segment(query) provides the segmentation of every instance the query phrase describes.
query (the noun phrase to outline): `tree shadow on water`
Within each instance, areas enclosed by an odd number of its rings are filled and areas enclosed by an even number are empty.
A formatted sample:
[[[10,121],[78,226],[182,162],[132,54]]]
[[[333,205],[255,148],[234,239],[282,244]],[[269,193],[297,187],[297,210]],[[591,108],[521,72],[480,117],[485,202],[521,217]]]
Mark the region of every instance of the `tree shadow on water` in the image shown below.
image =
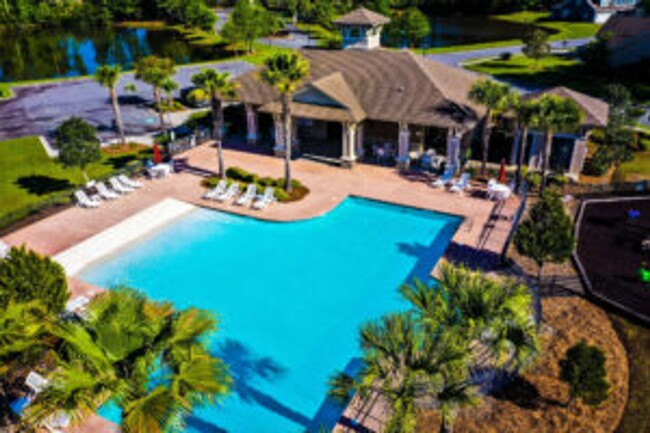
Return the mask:
[[[233,391],[246,403],[258,405],[287,419],[306,428],[310,425],[311,419],[303,414],[287,406],[272,396],[261,391],[254,386],[256,381],[272,382],[285,374],[284,368],[268,357],[258,357],[240,342],[228,338],[216,349],[216,356],[220,357],[228,365],[233,381]]]
[[[66,179],[61,179],[43,175],[32,175],[20,177],[16,181],[16,185],[23,189],[27,190],[31,194],[41,196],[71,189],[74,186]]]

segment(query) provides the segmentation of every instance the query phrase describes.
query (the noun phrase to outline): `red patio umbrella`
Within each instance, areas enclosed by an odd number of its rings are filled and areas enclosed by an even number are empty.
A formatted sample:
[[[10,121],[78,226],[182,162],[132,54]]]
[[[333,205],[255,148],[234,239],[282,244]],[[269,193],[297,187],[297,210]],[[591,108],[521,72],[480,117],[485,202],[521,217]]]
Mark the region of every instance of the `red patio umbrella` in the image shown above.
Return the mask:
[[[505,183],[506,173],[506,163],[505,159],[502,159],[498,178],[498,182],[501,183]]]
[[[162,161],[162,154],[160,150],[158,143],[154,143],[153,150],[153,162],[156,164],[160,164]]]

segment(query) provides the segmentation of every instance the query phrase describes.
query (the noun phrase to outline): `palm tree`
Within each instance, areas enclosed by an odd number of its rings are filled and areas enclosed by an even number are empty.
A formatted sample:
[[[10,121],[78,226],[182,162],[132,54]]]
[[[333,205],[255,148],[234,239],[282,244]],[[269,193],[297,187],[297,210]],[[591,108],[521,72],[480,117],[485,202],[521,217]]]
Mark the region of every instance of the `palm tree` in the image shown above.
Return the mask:
[[[61,322],[54,331],[61,340],[58,367],[50,377],[51,386],[37,397],[30,406],[27,420],[37,423],[45,419],[55,411],[63,411],[77,423],[110,401],[118,406],[122,415],[122,431],[130,433],[162,433],[174,428],[182,428],[184,419],[195,407],[211,403],[228,391],[230,381],[222,361],[209,354],[205,339],[217,326],[210,312],[194,309],[175,311],[169,303],[152,302],[131,288],[108,291],[92,301],[83,322]]]
[[[421,407],[432,407],[435,403],[434,396],[442,390],[448,374],[466,370],[469,352],[461,336],[448,328],[436,327],[437,332],[430,333],[420,326],[413,315],[407,313],[386,315],[376,323],[370,323],[363,327],[360,333],[361,345],[363,351],[364,367],[355,379],[345,373],[336,374],[330,382],[330,396],[339,400],[347,400],[353,391],[365,397],[370,397],[375,392],[384,397],[389,404],[392,414],[383,431],[394,433],[410,433],[415,431],[417,409]]]
[[[441,417],[441,433],[453,433],[454,423],[459,409],[463,407],[476,405],[478,402],[478,397],[474,387],[469,384],[466,378],[450,379],[440,390],[435,397],[438,402],[438,406]]]
[[[291,129],[291,99],[297,88],[304,78],[308,76],[310,72],[310,63],[299,54],[294,52],[281,52],[267,58],[264,63],[264,67],[260,74],[263,81],[275,88],[281,96],[284,145],[285,149],[285,191],[290,192],[292,188],[291,181],[291,167],[290,167],[292,144]]]
[[[161,58],[154,56],[148,56],[139,60],[135,66],[135,78],[140,80],[152,86],[155,103],[159,110],[160,130],[164,129],[164,118],[162,109],[162,104],[161,87],[165,81],[175,73],[175,69],[173,60],[165,58]]]
[[[485,121],[482,131],[482,157],[481,174],[485,175],[486,171],[486,166],[489,153],[489,144],[493,121],[494,113],[507,107],[513,94],[512,89],[508,86],[492,80],[481,80],[474,83],[469,92],[468,96],[471,101],[482,106],[486,107]]]
[[[547,182],[548,168],[554,133],[560,130],[567,130],[574,129],[579,126],[583,117],[583,113],[580,107],[574,100],[551,94],[545,94],[539,100],[537,120],[538,125],[545,131],[545,144],[542,150],[542,181],[540,190],[540,194],[543,194]]]
[[[114,113],[116,125],[121,143],[125,145],[126,141],[122,118],[117,95],[116,86],[119,80],[121,69],[119,65],[103,65],[98,68],[95,73],[95,79],[100,85],[109,89],[109,91],[112,107]]]
[[[171,113],[173,110],[173,105],[174,101],[173,92],[179,89],[179,84],[170,77],[168,77],[160,83],[160,87],[161,91],[165,93],[166,99],[167,107],[159,106],[159,110],[168,112],[169,120],[170,125],[171,123]]]
[[[524,163],[526,147],[528,142],[528,137],[530,128],[535,126],[537,119],[538,111],[539,107],[536,100],[526,99],[521,99],[513,109],[515,113],[517,125],[520,132],[518,147],[519,151],[516,176],[516,187],[518,191],[522,182],[522,171]]]
[[[217,145],[219,169],[219,175],[222,180],[226,177],[222,151],[222,143],[223,139],[222,135],[223,123],[223,98],[233,98],[236,93],[237,85],[232,81],[229,73],[221,73],[213,69],[206,69],[192,76],[192,81],[195,86],[204,90],[210,97],[212,110],[213,130],[213,135]]]
[[[445,264],[440,267],[440,278],[436,285],[426,285],[418,281],[411,285],[404,285],[400,290],[401,294],[413,307],[412,312],[423,326],[435,328],[441,324],[447,327],[455,327],[457,333],[462,333],[467,341],[480,343],[490,348],[497,364],[506,364],[511,369],[523,369],[531,362],[539,351],[539,342],[534,320],[533,298],[529,288],[512,280],[500,280],[492,279],[470,269]]]

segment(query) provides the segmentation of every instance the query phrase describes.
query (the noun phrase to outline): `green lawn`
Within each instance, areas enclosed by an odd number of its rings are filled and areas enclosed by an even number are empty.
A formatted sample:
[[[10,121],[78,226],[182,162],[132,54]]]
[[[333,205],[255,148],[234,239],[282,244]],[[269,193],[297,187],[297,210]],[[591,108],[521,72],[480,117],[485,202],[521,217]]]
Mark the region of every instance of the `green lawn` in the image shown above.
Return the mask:
[[[0,100],[8,98],[12,96],[11,86],[8,84],[4,83],[0,83]]]
[[[537,88],[556,86],[565,86],[589,94],[601,97],[606,96],[606,86],[612,83],[619,83],[625,85],[639,102],[650,101],[650,77],[641,77],[639,68],[628,71],[623,70],[610,75],[603,73],[595,73],[584,66],[578,59],[562,56],[551,56],[541,59],[537,64],[532,60],[520,54],[508,60],[491,59],[466,65],[466,68],[478,72],[491,75],[499,79],[526,87]]]
[[[520,12],[511,14],[492,16],[493,19],[505,21],[514,22],[521,24],[534,24],[549,30],[552,34],[550,38],[551,41],[560,41],[564,40],[586,38],[595,36],[601,26],[597,24],[560,21],[549,21],[549,12]],[[509,39],[507,40],[475,44],[428,48],[424,50],[417,51],[431,54],[438,54],[474,50],[504,47],[523,44],[520,39]]]
[[[66,195],[72,191],[75,186],[83,183],[83,177],[79,169],[67,169],[47,156],[37,137],[26,137],[0,142],[0,204],[0,220],[13,212],[20,211],[29,206],[55,199],[65,201]],[[111,155],[104,153],[102,161],[89,166],[87,171],[90,178],[101,178],[116,170],[123,168],[130,162],[144,156],[144,151],[133,150]]]
[[[621,172],[625,175],[625,178],[631,180],[631,181],[645,179],[650,179],[650,152],[640,152],[635,154],[635,158],[632,161],[622,164],[620,168]]]

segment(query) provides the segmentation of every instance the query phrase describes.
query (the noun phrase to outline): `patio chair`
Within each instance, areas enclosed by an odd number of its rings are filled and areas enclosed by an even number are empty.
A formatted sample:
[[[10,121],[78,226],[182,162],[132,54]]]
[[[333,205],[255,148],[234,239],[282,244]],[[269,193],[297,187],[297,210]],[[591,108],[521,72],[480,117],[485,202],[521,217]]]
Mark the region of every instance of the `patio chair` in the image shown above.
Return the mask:
[[[262,210],[266,208],[269,204],[275,201],[274,188],[270,187],[267,187],[263,195],[257,198],[253,204],[253,208],[257,210]]]
[[[224,193],[226,189],[227,185],[227,180],[223,179],[218,182],[217,186],[205,193],[203,197],[204,199],[208,199],[212,200],[216,199],[216,197]]]
[[[471,175],[470,173],[463,173],[460,178],[456,181],[453,182],[449,189],[450,192],[455,192],[459,193],[465,190],[469,187],[470,183]]]
[[[76,315],[82,317],[85,313],[87,307],[90,302],[89,298],[85,296],[78,296],[71,300],[66,303],[65,308],[65,312],[72,315]]]
[[[11,247],[2,241],[0,241],[0,260],[3,259],[5,259],[8,255],[11,249]]]
[[[123,174],[122,174],[118,176],[117,175],[118,180],[124,185],[131,188],[136,189],[142,188],[143,184],[141,182],[132,179]]]
[[[116,177],[113,177],[109,179],[109,183],[112,189],[118,193],[121,194],[127,194],[136,190],[121,183]]]
[[[444,173],[437,179],[431,184],[434,188],[442,188],[448,184],[451,180],[455,171],[455,167],[451,166],[451,167],[446,168]]]
[[[226,191],[216,196],[215,199],[216,201],[223,202],[231,199],[236,196],[239,192],[240,191],[239,184],[235,182],[233,182],[228,188]]]
[[[103,182],[97,182],[96,186],[95,187],[97,191],[97,192],[102,199],[109,200],[114,200],[120,197],[119,196],[119,195],[113,191],[108,188]]]
[[[34,395],[38,394],[45,390],[49,385],[49,381],[42,376],[38,373],[34,371],[30,371],[28,375],[25,380],[25,385],[30,388]]]
[[[235,202],[236,205],[243,206],[247,206],[252,202],[255,197],[257,193],[257,186],[254,184],[249,184],[246,190]]]
[[[100,206],[100,201],[93,198],[88,197],[83,190],[77,190],[74,194],[76,204],[80,207],[87,208],[96,208]]]

